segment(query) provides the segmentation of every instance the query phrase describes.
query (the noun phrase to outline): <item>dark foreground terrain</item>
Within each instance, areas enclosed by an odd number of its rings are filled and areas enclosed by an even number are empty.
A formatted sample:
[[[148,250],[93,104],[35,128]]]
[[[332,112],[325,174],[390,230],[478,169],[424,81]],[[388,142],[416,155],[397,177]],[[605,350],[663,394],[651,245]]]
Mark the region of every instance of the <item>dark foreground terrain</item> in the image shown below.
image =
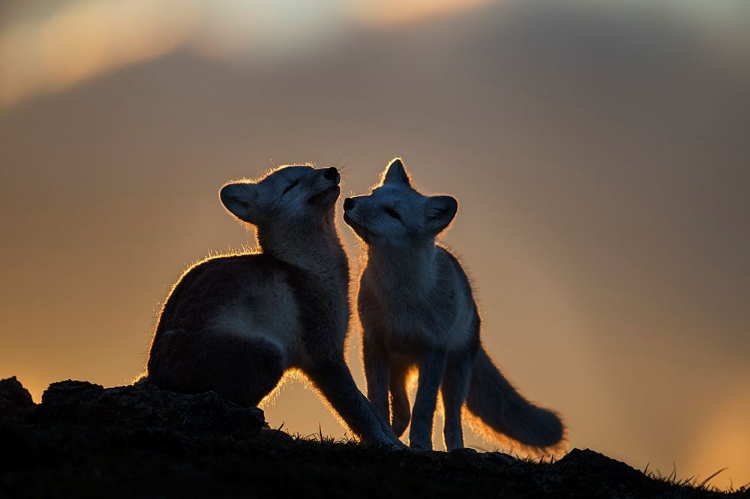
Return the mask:
[[[43,396],[41,404],[34,404],[29,394],[15,378],[0,381],[0,497],[209,497],[224,496],[279,497],[598,497],[637,498],[660,497],[689,498],[716,497],[750,497],[746,488],[727,495],[682,483],[649,477],[625,464],[589,450],[574,450],[553,464],[523,461],[501,453],[479,453],[469,450],[450,452],[417,452],[369,447],[356,444],[297,439],[267,427],[262,410],[241,408],[212,393],[187,396],[159,390],[146,384],[106,389],[88,382],[66,381],[52,384]]]

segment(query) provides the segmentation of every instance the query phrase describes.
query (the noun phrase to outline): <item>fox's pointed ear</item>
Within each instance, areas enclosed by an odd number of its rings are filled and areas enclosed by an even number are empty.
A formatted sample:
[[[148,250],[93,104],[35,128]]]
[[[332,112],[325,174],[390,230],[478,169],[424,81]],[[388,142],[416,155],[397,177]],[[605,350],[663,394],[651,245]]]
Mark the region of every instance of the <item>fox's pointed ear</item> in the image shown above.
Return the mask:
[[[258,196],[258,189],[256,184],[240,182],[238,183],[232,183],[224,185],[220,191],[220,198],[222,203],[228,211],[241,220],[250,223],[256,223],[257,206]]]
[[[456,199],[450,196],[433,196],[428,199],[425,209],[427,223],[427,227],[432,233],[436,235],[443,231],[451,222],[454,218],[457,212],[458,207],[458,203]]]
[[[400,183],[409,186],[411,185],[410,179],[401,159],[399,158],[394,158],[384,171],[382,183],[384,185],[392,183]]]

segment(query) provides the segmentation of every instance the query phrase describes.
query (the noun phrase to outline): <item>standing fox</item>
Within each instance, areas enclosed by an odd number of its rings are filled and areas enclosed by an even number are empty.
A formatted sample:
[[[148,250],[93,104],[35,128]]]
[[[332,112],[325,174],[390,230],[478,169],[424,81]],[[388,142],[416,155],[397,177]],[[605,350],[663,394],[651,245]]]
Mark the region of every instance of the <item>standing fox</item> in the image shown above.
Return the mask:
[[[335,203],[340,193],[340,176],[336,168],[316,169],[306,166],[281,167],[256,182],[244,181],[226,184],[220,191],[221,202],[239,220],[257,226],[257,243],[263,252],[209,258],[188,270],[173,288],[161,311],[148,358],[147,377],[158,387],[180,392],[200,392],[212,390],[242,406],[254,406],[271,393],[287,370],[298,369],[306,375],[354,434],[367,443],[401,445],[389,426],[378,417],[373,406],[358,389],[344,360],[344,345],[350,315],[348,297],[348,262],[335,227]]]
[[[564,427],[555,412],[535,406],[520,395],[493,364],[480,342],[480,320],[470,283],[458,260],[446,249],[436,244],[434,239],[452,222],[459,204],[450,196],[423,196],[412,188],[410,179],[400,159],[394,159],[384,171],[381,184],[369,195],[347,198],[344,203],[344,219],[367,246],[367,262],[361,277],[358,301],[358,309],[363,331],[363,357],[369,398],[384,421],[391,421],[395,434],[401,436],[410,422],[410,409],[407,394],[407,378],[412,368],[418,369],[418,386],[411,416],[410,447],[418,449],[432,449],[432,428],[439,390],[442,396],[445,420],[444,432],[445,446],[450,450],[463,447],[461,412],[464,403],[484,433],[498,441],[512,440],[527,448],[545,449],[558,446],[563,441]]]

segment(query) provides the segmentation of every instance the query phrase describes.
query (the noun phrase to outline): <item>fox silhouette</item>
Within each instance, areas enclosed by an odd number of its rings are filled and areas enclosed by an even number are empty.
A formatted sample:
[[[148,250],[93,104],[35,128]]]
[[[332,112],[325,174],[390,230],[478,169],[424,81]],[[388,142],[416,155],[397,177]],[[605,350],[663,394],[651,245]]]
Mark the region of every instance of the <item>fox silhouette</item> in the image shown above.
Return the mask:
[[[335,221],[335,203],[340,193],[340,175],[336,168],[315,169],[309,166],[296,165],[279,168],[258,180],[227,183],[220,191],[220,199],[226,209],[240,221],[255,226],[259,252],[211,257],[187,270],[174,286],[163,306],[155,329],[147,363],[147,380],[164,389],[181,392],[200,392],[212,390],[242,406],[254,406],[271,393],[287,370],[301,371],[349,429],[364,442],[385,445],[401,445],[398,439],[357,387],[344,360],[344,346],[349,324],[349,276],[348,261],[338,236]]]
[[[414,189],[402,161],[396,158],[383,171],[380,184],[368,195],[347,198],[344,203],[344,219],[366,246],[367,261],[361,276],[358,297],[358,312],[363,331],[363,354],[368,396],[383,420],[391,422],[395,434],[401,436],[411,421],[409,444],[415,449],[432,449],[432,428],[438,393],[442,396],[445,420],[444,439],[448,450],[463,447],[462,406],[468,409],[475,427],[495,441],[529,448],[546,449],[561,445],[565,431],[559,416],[553,411],[541,408],[526,400],[493,363],[480,340],[480,318],[470,282],[457,258],[436,242],[436,237],[449,226],[457,213],[458,203],[452,196],[424,196]],[[413,409],[408,405],[407,378],[414,368],[419,372]]]

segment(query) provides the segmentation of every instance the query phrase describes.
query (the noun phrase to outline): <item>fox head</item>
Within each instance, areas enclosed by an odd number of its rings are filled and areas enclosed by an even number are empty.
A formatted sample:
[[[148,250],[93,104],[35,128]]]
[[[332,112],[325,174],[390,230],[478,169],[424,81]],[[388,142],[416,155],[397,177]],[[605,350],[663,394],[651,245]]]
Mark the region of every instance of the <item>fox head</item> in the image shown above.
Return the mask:
[[[425,196],[416,191],[411,185],[411,180],[401,160],[397,157],[384,169],[381,182],[369,195],[347,198],[344,203],[344,220],[367,245],[381,247],[405,247],[433,242],[436,236],[446,229],[454,218],[458,208],[458,201],[449,195]]]
[[[340,175],[335,167],[318,169],[308,166],[282,166],[256,181],[243,181],[228,183],[221,188],[220,193],[221,202],[228,211],[240,220],[257,226],[260,231],[267,228],[287,230],[290,237],[307,227],[318,227],[320,220],[333,219],[334,205],[340,193]]]

